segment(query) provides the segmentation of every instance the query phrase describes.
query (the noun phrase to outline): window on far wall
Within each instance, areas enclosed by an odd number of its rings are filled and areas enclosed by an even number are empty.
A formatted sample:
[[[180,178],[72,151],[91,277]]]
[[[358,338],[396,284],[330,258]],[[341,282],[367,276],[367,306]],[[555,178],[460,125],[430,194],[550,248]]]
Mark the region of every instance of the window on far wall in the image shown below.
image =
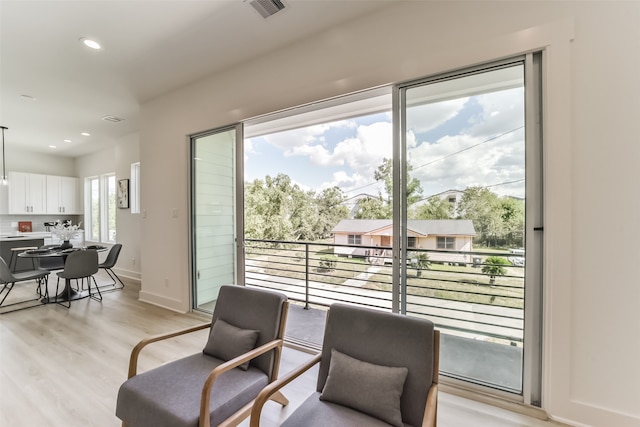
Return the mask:
[[[136,162],[131,164],[131,168],[130,197],[130,206],[132,214],[140,213],[140,162]]]
[[[115,174],[111,173],[102,175],[98,177],[90,177],[85,179],[85,239],[91,241],[109,243],[115,243],[116,239],[116,183]]]
[[[437,239],[437,249],[440,249],[451,250],[455,249],[455,237],[445,236],[438,236]]]
[[[416,237],[407,237],[407,246],[410,248],[415,248],[416,246]]]
[[[353,244],[360,245],[361,243],[361,235],[349,235],[348,238],[348,242],[349,244]]]

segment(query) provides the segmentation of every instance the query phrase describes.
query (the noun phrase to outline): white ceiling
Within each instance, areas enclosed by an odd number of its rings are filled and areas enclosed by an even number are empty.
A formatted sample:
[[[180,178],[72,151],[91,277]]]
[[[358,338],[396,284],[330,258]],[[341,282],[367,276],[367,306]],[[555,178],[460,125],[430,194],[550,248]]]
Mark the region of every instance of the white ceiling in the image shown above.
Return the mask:
[[[83,0],[73,1],[51,0],[0,0],[0,125],[9,127],[4,136],[9,159],[11,147],[69,157],[76,157],[106,148],[117,139],[138,130],[139,106],[146,101],[199,79],[292,43],[300,39],[387,6],[395,0],[284,0],[285,9],[266,19],[262,18],[246,0]],[[81,37],[93,38],[104,47],[99,51],[92,51],[78,42]],[[101,120],[106,114],[126,119],[118,124]],[[25,99],[22,95],[32,96],[36,101]],[[90,132],[91,136],[81,136],[81,132]]]

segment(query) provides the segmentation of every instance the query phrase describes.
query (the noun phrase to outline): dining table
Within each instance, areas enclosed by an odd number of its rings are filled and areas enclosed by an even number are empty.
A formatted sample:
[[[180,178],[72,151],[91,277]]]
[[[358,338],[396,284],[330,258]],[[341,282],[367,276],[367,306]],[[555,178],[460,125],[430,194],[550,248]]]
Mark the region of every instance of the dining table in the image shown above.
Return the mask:
[[[54,247],[45,247],[37,249],[28,250],[18,254],[19,257],[35,259],[37,260],[54,257],[61,257],[63,266],[68,255],[79,250],[95,250],[98,252],[103,252],[107,250],[107,247],[100,245],[87,245],[89,246],[68,248]],[[59,293],[52,297],[48,297],[48,290],[40,302],[44,304],[78,300],[89,296],[89,290],[75,289],[71,287],[71,279],[65,278],[65,288]]]

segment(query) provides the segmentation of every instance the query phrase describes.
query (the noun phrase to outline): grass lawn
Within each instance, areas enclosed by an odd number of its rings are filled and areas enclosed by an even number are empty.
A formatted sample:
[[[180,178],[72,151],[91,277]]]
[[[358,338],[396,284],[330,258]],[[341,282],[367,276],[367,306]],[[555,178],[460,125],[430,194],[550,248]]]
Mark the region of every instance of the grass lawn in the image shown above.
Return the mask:
[[[407,268],[407,292],[411,295],[416,295],[472,303],[515,308],[523,308],[524,298],[524,268],[506,267],[507,275],[496,277],[495,284],[489,284],[490,277],[481,272],[481,268],[466,266],[431,263],[430,268],[422,270],[419,274],[415,268]],[[340,285],[366,271],[371,266],[361,258],[333,257],[331,247],[317,251],[318,246],[309,245],[309,262],[307,266],[304,245],[296,245],[295,247],[279,249],[247,249],[247,259],[253,268],[260,268],[264,273],[272,276],[298,279],[304,281],[307,275],[310,282],[318,282],[336,285]],[[392,271],[391,266],[378,266],[379,270],[369,278],[361,288],[391,291]],[[321,267],[322,258],[333,260],[331,269]]]

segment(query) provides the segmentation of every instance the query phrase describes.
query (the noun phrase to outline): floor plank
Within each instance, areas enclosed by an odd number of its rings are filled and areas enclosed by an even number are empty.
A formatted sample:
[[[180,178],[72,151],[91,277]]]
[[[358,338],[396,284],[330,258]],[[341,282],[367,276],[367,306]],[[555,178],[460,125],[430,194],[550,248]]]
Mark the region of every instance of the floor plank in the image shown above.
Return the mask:
[[[139,286],[126,282],[125,290],[104,293],[102,303],[88,299],[73,302],[70,309],[52,304],[0,315],[0,427],[29,427],[37,425],[115,427],[121,424],[115,415],[116,394],[120,384],[126,379],[129,355],[133,346],[144,337],[207,322],[208,318],[193,313],[185,314],[176,313],[137,301]],[[549,427],[556,425],[440,392],[439,426]],[[154,344],[153,351],[143,352],[140,361],[140,371],[145,370],[179,357],[201,351],[205,341],[207,330],[171,341]],[[314,389],[317,372],[316,367],[283,390],[291,404],[284,408],[273,402],[268,403],[262,416],[262,426],[269,427],[277,425],[289,415]],[[280,374],[286,373],[312,356],[290,348],[284,350]],[[35,284],[26,283],[12,292],[11,298],[27,297],[35,292]],[[102,285],[109,280],[101,271],[96,278]],[[249,426],[247,420],[241,425]]]

